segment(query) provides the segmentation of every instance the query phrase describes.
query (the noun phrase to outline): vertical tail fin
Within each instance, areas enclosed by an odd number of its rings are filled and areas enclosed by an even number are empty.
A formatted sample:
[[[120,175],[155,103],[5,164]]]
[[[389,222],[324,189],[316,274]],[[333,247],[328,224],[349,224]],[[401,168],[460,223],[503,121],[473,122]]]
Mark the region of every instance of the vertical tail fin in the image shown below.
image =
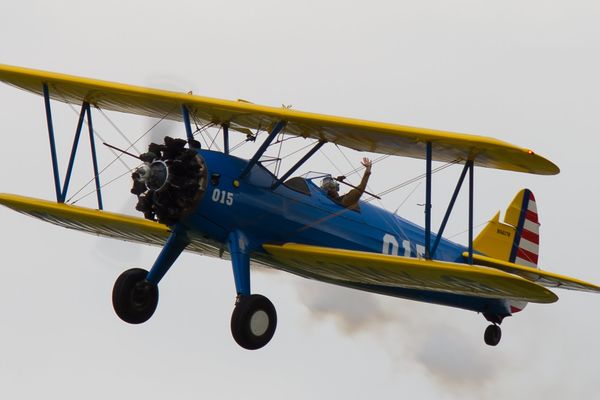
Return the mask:
[[[474,249],[488,256],[530,267],[537,267],[539,250],[539,222],[535,198],[532,192],[527,189],[522,189],[515,197],[507,209],[504,222],[500,222],[500,216],[499,212],[491,219],[474,241]]]
[[[499,212],[492,218],[473,242],[474,250],[491,257],[530,267],[538,268],[539,241],[539,222],[535,197],[529,189],[522,189],[515,197],[507,209],[504,222],[500,222],[500,216]],[[510,301],[510,305],[512,313],[521,311],[527,303]]]

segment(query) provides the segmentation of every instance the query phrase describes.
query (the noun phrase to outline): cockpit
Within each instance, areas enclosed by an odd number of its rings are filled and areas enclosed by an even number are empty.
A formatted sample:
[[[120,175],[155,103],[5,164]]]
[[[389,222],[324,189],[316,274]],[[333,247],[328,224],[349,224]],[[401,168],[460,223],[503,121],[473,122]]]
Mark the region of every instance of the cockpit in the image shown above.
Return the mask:
[[[302,194],[309,195],[310,195],[310,190],[307,183],[305,178],[299,176],[297,177],[293,177],[284,182],[284,185],[289,188],[293,190]]]

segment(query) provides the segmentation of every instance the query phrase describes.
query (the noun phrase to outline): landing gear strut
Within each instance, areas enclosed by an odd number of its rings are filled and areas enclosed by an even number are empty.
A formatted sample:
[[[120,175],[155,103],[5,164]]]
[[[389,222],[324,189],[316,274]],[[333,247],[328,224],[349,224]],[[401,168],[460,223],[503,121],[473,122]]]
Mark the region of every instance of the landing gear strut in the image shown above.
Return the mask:
[[[158,284],[162,278],[173,264],[181,253],[190,242],[185,229],[177,224],[173,229],[167,241],[149,272],[143,269],[137,268],[130,269],[124,272],[119,276],[114,285],[112,297],[114,310],[123,321],[133,324],[139,324],[147,321],[153,314],[157,307],[159,298]]]
[[[228,244],[231,255],[234,278],[237,294],[236,304],[231,317],[231,330],[234,340],[242,347],[249,350],[255,350],[263,347],[272,339],[276,328],[277,318],[275,308],[269,299],[264,296],[250,293],[250,261],[248,243],[248,239],[241,231],[233,231],[228,238]]]
[[[249,350],[255,350],[263,347],[270,341],[274,334],[277,322],[277,317],[275,308],[269,299],[261,295],[253,294],[254,295],[239,296],[231,318],[231,330],[234,340],[242,347]]]
[[[502,333],[501,330],[500,326],[496,325],[497,324],[492,324],[487,327],[484,334],[484,340],[487,345],[491,346],[495,346],[500,342]]]

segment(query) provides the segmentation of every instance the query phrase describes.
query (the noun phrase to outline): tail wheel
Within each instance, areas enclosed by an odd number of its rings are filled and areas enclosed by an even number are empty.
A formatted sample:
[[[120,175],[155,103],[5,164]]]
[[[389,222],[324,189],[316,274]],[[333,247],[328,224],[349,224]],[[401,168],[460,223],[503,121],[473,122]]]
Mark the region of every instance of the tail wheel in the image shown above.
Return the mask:
[[[487,345],[491,346],[495,346],[500,342],[502,334],[500,326],[496,325],[489,325],[486,329],[484,335],[484,340]]]
[[[131,324],[139,324],[148,320],[154,313],[158,304],[159,294],[157,286],[147,281],[146,277],[148,273],[145,269],[135,268],[123,272],[117,279],[113,287],[112,300],[114,309],[117,315],[124,321]]]
[[[208,172],[203,158],[194,150],[185,148],[186,140],[164,137],[164,144],[151,143],[147,152],[140,156],[144,164],[135,170],[132,176],[134,182],[131,192],[138,196],[137,210],[143,212],[146,219],[155,220],[167,225],[174,225],[195,209],[206,189]]]
[[[255,350],[263,347],[270,341],[275,332],[277,321],[277,317],[275,308],[269,299],[261,295],[240,296],[234,309],[231,320],[231,330],[234,340],[242,347],[249,350]]]

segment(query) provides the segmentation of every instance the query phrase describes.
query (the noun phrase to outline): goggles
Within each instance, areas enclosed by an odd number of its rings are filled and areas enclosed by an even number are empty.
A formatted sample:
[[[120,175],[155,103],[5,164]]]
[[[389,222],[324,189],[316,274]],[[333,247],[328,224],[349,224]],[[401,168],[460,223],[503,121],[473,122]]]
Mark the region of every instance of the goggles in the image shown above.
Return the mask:
[[[326,191],[332,190],[339,191],[339,183],[334,180],[331,176],[326,176],[328,177],[323,178],[321,182],[321,188]]]

